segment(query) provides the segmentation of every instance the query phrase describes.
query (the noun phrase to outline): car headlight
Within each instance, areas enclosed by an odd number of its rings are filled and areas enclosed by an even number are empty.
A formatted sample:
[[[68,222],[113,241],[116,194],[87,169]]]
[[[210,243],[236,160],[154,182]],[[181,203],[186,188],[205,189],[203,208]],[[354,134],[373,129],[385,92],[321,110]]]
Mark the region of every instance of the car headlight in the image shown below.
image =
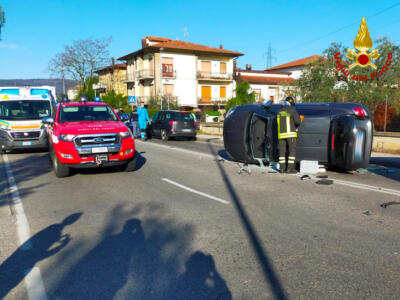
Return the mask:
[[[119,134],[122,139],[127,138],[131,136],[131,132],[130,131],[126,131],[124,132],[120,132]]]
[[[73,139],[75,136],[76,135],[68,134],[60,134],[59,136],[59,140],[63,141],[67,141],[69,142],[73,141]]]
[[[0,129],[3,130],[9,130],[10,129],[8,125],[0,124]]]

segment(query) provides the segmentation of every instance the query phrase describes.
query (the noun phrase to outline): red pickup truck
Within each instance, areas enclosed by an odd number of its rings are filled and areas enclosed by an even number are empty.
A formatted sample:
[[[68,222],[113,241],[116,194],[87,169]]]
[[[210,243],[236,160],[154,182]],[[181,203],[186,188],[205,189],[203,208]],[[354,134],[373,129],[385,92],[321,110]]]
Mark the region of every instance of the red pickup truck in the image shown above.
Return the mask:
[[[70,173],[70,168],[82,168],[116,166],[120,166],[121,170],[128,171],[134,171],[136,164],[135,145],[134,140],[130,131],[119,118],[110,106],[104,103],[98,102],[67,102],[59,104],[53,117],[47,117],[42,119],[43,123],[47,125],[47,131],[49,139],[49,149],[53,167],[56,177],[68,177]]]

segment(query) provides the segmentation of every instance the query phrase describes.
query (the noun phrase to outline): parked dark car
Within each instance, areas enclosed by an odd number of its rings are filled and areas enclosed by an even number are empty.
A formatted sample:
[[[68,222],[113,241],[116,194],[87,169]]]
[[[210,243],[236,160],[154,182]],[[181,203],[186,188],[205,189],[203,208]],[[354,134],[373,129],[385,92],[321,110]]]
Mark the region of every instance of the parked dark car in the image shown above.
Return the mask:
[[[346,170],[351,170],[368,166],[371,154],[372,140],[372,126],[371,117],[368,110],[365,106],[355,103],[317,103],[309,104],[301,103],[295,105],[296,111],[305,118],[299,127],[296,152],[296,161],[307,160],[317,161],[321,164]],[[224,126],[224,143],[226,151],[237,161],[249,163],[255,163],[260,159],[264,162],[278,162],[278,146],[276,117],[282,105],[271,105],[255,104],[236,107],[230,110],[225,117]]]
[[[187,112],[174,111],[168,110],[156,112],[156,113],[153,117],[151,124],[151,129],[153,137],[155,136],[159,137],[164,141],[168,140],[173,137],[186,137],[195,140],[196,138],[196,123],[192,114]]]

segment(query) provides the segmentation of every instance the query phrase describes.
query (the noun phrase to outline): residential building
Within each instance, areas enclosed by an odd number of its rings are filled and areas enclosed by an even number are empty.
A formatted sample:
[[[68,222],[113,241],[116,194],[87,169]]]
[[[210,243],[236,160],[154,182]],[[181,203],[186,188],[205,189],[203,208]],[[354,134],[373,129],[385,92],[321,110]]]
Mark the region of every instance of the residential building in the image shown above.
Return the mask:
[[[322,58],[322,56],[316,55],[315,55],[303,58],[283,64],[272,67],[265,70],[265,71],[278,72],[289,72],[292,74],[289,76],[295,79],[299,79],[302,73],[302,71],[305,65],[309,63]]]
[[[122,94],[126,96],[128,95],[127,90],[126,80],[127,76],[127,67],[125,63],[121,63],[119,64],[113,64],[103,68],[95,71],[99,76],[99,83],[96,89],[97,94],[101,96],[112,90],[118,94]]]
[[[255,92],[257,102],[264,102],[270,100],[278,103],[284,100],[288,94],[294,94],[294,86],[295,80],[291,76],[291,72],[284,72],[260,70],[252,70],[251,65],[246,65],[246,69],[237,68],[237,82],[246,81],[250,84],[251,89]]]
[[[187,109],[199,108],[203,109],[216,105],[224,106],[226,102],[233,94],[235,88],[234,73],[234,60],[243,53],[223,49],[222,45],[218,48],[177,40],[173,40],[168,38],[147,36],[142,42],[142,48],[119,58],[119,60],[126,61],[127,67],[126,79],[128,95],[136,96],[137,101],[146,103],[152,97],[157,97],[177,99],[179,105]]]

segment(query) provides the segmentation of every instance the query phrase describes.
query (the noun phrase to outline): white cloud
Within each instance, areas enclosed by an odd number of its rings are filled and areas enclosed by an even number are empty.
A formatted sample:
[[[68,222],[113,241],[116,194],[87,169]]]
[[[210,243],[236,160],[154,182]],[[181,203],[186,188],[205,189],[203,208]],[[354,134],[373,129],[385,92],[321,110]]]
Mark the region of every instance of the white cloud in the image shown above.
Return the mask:
[[[12,50],[20,48],[17,44],[11,43],[4,43],[0,42],[0,49],[7,49]]]

